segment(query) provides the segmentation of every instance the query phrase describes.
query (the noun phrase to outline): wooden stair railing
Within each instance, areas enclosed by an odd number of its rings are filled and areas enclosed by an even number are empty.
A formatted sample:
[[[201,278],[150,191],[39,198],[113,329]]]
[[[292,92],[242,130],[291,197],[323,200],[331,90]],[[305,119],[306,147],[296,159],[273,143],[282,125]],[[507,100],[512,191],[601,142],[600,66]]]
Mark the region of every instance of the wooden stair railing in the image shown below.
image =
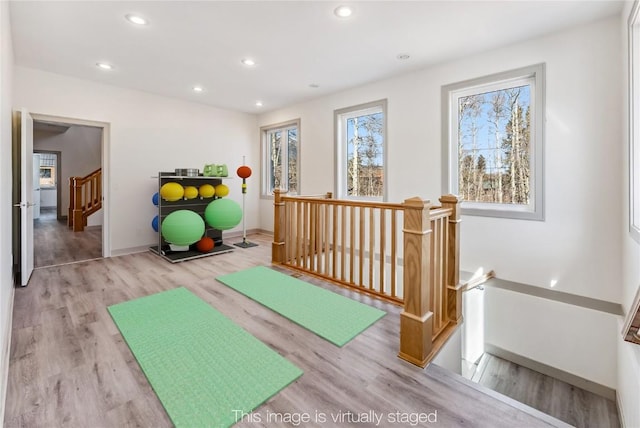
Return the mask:
[[[102,208],[102,184],[101,167],[84,177],[70,177],[69,181],[70,203],[68,213],[68,225],[74,232],[83,231],[87,224],[88,217]]]
[[[317,196],[287,196],[285,191],[274,190],[274,238],[272,246],[272,262],[300,271],[403,306],[400,321],[400,357],[423,368],[435,355],[455,330],[462,317],[462,286],[459,282],[459,247],[460,199],[452,194],[440,197],[441,206],[434,206],[420,198],[411,198],[400,204],[331,199],[331,193]],[[397,237],[403,235],[403,244]]]

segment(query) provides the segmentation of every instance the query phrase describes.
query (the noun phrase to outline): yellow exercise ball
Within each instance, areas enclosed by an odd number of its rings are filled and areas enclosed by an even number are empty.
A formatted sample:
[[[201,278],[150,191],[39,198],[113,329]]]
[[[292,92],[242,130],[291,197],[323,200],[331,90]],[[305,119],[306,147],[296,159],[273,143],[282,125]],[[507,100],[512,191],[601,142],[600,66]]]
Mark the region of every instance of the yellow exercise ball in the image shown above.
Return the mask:
[[[197,188],[193,186],[185,186],[184,189],[184,197],[187,199],[193,199],[197,197],[199,193]]]
[[[169,201],[176,201],[182,199],[184,195],[184,190],[183,186],[175,182],[168,182],[163,185],[160,190],[160,195],[164,200]]]
[[[229,187],[224,184],[219,184],[215,186],[215,194],[220,198],[222,198],[228,195],[229,193]]]
[[[216,192],[215,187],[209,184],[204,184],[199,187],[199,193],[201,197],[206,198],[210,198],[214,196]]]

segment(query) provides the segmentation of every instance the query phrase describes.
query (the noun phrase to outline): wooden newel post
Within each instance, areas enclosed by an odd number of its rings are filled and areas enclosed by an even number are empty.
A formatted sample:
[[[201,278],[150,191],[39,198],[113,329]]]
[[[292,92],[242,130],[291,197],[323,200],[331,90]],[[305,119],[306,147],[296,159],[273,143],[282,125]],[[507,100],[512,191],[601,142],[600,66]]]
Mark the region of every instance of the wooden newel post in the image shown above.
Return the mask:
[[[403,229],[404,243],[404,271],[403,275],[404,293],[404,309],[400,317],[400,346],[399,357],[423,368],[427,362],[432,348],[433,314],[430,310],[431,275],[429,271],[431,242],[430,202],[416,197],[404,201],[404,225]]]
[[[279,189],[274,189],[274,226],[272,248],[272,263],[284,263],[285,251],[285,242],[284,238],[285,228],[285,204],[282,200],[282,194],[286,194],[286,192]]]
[[[70,197],[69,204],[67,221],[68,227],[71,228],[73,227],[73,213],[75,200],[74,191],[74,185],[75,177],[70,177],[69,180],[69,193]]]
[[[443,195],[439,200],[443,208],[450,208],[452,211],[448,221],[448,253],[446,269],[447,269],[447,313],[449,320],[459,324],[462,320],[462,286],[459,280],[460,227],[460,208],[461,198],[455,195]]]

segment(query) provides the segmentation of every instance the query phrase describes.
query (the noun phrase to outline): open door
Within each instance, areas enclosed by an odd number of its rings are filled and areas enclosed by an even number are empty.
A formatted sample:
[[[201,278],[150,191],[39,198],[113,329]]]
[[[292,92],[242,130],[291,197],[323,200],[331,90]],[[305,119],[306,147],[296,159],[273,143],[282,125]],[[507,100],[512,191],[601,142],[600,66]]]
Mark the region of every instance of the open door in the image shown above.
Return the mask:
[[[33,200],[34,195],[33,128],[33,119],[27,110],[23,108],[21,112],[20,124],[21,132],[20,151],[21,155],[20,159],[21,165],[21,199],[19,204],[21,212],[21,285],[26,286],[33,271],[34,265],[34,210],[35,204]]]

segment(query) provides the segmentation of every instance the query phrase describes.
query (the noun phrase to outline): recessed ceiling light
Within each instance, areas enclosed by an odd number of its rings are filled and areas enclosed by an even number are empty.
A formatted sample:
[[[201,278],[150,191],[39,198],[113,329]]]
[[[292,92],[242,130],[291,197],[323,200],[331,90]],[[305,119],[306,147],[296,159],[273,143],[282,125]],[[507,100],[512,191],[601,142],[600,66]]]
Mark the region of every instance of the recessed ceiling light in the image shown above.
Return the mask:
[[[256,64],[254,60],[250,58],[245,58],[241,60],[242,64],[243,64],[250,67],[257,65]]]
[[[147,25],[148,21],[144,18],[140,16],[133,14],[127,14],[125,17],[129,22],[138,25]]]
[[[410,59],[410,55],[408,54],[399,54],[398,56],[397,54],[397,59],[400,60],[406,60]]]
[[[262,107],[263,105],[262,101],[256,101],[255,106],[258,107]]]
[[[203,87],[199,86],[195,86],[191,89],[195,92],[200,93],[204,91]]]
[[[113,68],[113,66],[107,63],[102,62],[98,62],[97,64],[96,62],[96,66],[101,69],[106,70],[112,70]]]
[[[353,10],[348,6],[340,6],[335,9],[334,8],[334,13],[337,17],[342,18],[347,18],[351,16],[353,12]]]

